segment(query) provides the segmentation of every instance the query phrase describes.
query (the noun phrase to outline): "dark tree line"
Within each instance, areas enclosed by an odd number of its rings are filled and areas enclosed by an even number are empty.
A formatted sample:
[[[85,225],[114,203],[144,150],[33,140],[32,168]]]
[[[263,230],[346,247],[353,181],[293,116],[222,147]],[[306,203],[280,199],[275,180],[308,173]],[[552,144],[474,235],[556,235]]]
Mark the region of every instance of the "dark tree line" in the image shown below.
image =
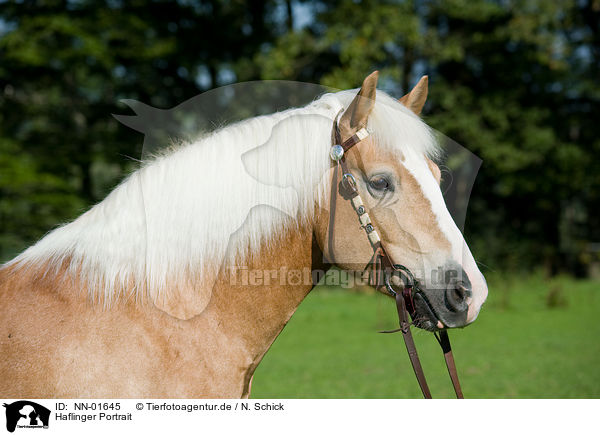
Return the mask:
[[[29,1],[0,3],[0,258],[6,260],[59,223],[73,218],[88,206],[102,199],[126,172],[135,167],[142,140],[138,134],[119,125],[109,114],[127,112],[118,100],[130,97],[160,108],[170,108],[203,91],[232,82],[261,79],[285,79],[320,83],[338,88],[356,87],[365,75],[377,68],[381,71],[381,87],[400,97],[423,73],[430,75],[430,97],[424,113],[427,122],[484,159],[473,193],[467,223],[467,238],[477,257],[494,268],[527,269],[543,265],[550,274],[565,270],[581,275],[599,261],[600,223],[599,210],[600,92],[600,0],[505,2],[487,0],[323,1],[282,0],[178,1]]]

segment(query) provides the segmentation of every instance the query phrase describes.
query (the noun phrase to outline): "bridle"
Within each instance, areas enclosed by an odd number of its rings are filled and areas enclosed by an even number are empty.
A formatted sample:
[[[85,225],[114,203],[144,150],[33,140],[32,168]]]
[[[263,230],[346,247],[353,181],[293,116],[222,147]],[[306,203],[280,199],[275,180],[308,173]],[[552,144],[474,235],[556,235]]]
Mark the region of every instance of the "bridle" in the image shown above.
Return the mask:
[[[380,332],[387,333],[402,332],[407,351],[416,377],[424,397],[428,399],[432,397],[421,365],[416,347],[411,332],[409,318],[416,319],[416,312],[412,297],[417,293],[422,293],[419,282],[408,268],[402,265],[394,263],[382,244],[381,240],[370,219],[369,215],[358,191],[356,180],[348,169],[345,157],[347,151],[370,135],[365,128],[361,128],[349,138],[342,142],[338,121],[341,111],[334,120],[333,137],[333,144],[330,151],[330,157],[336,164],[333,175],[331,187],[331,203],[329,225],[329,254],[333,257],[333,230],[337,193],[336,188],[344,199],[350,202],[358,217],[360,223],[374,251],[373,255],[365,269],[369,274],[369,284],[377,290],[385,292],[395,298],[400,328],[393,330]],[[442,349],[447,367],[457,398],[462,400],[463,396],[446,328],[433,333]],[[399,278],[395,281],[402,284],[398,289],[392,281],[393,277]],[[343,178],[338,182],[340,170]]]

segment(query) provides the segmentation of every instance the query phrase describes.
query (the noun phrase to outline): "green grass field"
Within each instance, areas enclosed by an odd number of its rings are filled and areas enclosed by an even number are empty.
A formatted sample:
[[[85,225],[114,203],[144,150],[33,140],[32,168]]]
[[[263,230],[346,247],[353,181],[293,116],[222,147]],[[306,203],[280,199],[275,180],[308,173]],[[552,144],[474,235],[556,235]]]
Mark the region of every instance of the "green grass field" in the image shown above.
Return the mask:
[[[545,280],[538,276],[503,281],[489,276],[490,294],[477,322],[467,328],[449,332],[465,396],[469,398],[600,398],[600,283],[596,281],[578,281],[564,277]],[[251,398],[420,398],[421,394],[415,378],[400,334],[376,334],[377,330],[396,328],[397,322],[393,301],[381,295],[318,287],[305,300],[265,357],[254,376]],[[430,333],[416,329],[414,336],[433,396],[439,398],[452,398],[453,392],[438,344]]]

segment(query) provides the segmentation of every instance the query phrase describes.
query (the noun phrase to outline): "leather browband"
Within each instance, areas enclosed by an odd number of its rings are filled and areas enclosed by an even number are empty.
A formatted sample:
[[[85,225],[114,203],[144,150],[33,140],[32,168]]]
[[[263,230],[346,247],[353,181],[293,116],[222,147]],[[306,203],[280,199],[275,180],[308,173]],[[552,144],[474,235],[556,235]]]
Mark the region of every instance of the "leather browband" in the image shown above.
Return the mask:
[[[355,145],[369,136],[369,134],[366,128],[362,128],[359,130],[349,138],[341,144],[341,145],[345,152],[347,151]]]

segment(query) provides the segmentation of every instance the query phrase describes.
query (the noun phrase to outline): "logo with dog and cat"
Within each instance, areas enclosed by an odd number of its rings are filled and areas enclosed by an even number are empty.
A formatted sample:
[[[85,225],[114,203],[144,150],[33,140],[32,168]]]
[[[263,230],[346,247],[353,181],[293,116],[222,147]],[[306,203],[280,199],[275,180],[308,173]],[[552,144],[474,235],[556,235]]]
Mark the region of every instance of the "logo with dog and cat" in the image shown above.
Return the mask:
[[[51,411],[45,407],[32,401],[21,400],[8,404],[2,404],[6,409],[6,429],[11,433],[15,431],[15,429],[37,429],[41,428],[48,429],[49,421]]]

